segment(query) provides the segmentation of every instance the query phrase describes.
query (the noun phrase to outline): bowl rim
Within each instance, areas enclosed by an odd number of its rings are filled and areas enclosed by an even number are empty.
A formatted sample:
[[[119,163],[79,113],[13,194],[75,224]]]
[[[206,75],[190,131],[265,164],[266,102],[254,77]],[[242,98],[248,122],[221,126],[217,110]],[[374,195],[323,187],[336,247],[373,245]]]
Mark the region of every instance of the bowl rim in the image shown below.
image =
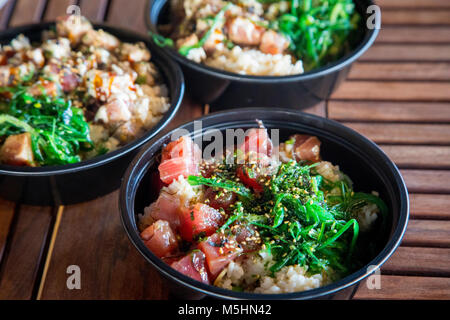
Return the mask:
[[[265,76],[243,75],[223,70],[192,61],[178,53],[175,49],[164,47],[160,48],[172,58],[182,65],[204,74],[225,80],[264,84],[265,83],[280,82],[282,83],[296,81],[309,80],[319,78],[343,69],[354,62],[369,49],[375,41],[379,31],[378,27],[373,29],[367,29],[363,38],[357,46],[339,59],[321,67],[300,74],[280,76]],[[154,33],[159,34],[157,26],[151,19],[151,14],[153,10],[157,10],[155,15],[159,16],[161,10],[168,0],[148,0],[146,5],[145,14],[145,22],[148,30]],[[372,0],[352,0],[364,5],[365,8],[375,4]],[[381,21],[381,15],[377,18]],[[363,4],[367,2],[367,7]],[[149,37],[153,43],[155,41]]]
[[[406,230],[409,218],[409,196],[405,182],[398,168],[377,145],[354,130],[343,125],[333,120],[291,109],[279,108],[268,110],[264,108],[244,108],[237,110],[229,110],[213,113],[207,115],[179,126],[168,132],[154,137],[135,157],[128,168],[122,181],[119,197],[119,207],[122,224],[130,240],[143,257],[161,273],[172,280],[195,291],[218,298],[231,299],[267,299],[271,300],[278,299],[310,299],[317,298],[334,293],[358,283],[380,268],[399,246]],[[261,112],[273,114],[284,114],[288,119],[290,115],[301,116],[303,119],[317,121],[325,125],[318,130],[325,132],[332,133],[330,127],[342,133],[351,135],[378,154],[389,168],[395,180],[395,186],[399,189],[398,218],[397,225],[391,229],[391,237],[382,250],[369,262],[360,269],[337,281],[318,288],[298,292],[275,294],[263,294],[243,292],[237,292],[202,283],[192,279],[173,269],[150,251],[140,239],[135,219],[131,220],[131,216],[135,218],[135,209],[134,204],[137,187],[147,170],[143,164],[143,157],[154,148],[159,147],[151,153],[151,160],[155,157],[167,138],[177,129],[192,126],[194,121],[205,120],[217,117],[224,117],[234,113],[241,114]],[[367,270],[369,266],[376,266],[371,271]],[[202,128],[203,131],[208,130],[208,126]],[[305,120],[302,124],[309,125]],[[136,168],[141,164],[143,168]],[[129,185],[134,183],[136,187]],[[244,117],[242,121],[247,121]]]
[[[185,90],[185,82],[183,73],[180,66],[167,57],[167,54],[146,37],[132,30],[117,27],[107,23],[92,23],[94,29],[103,29],[111,33],[122,41],[121,38],[128,37],[136,39],[135,41],[144,42],[146,46],[152,54],[152,58],[154,57],[153,53],[156,52],[157,60],[156,64],[159,70],[169,82],[173,81],[174,85],[174,89],[169,88],[171,102],[169,108],[160,120],[142,136],[123,146],[111,152],[86,160],[71,164],[36,167],[22,167],[0,164],[0,175],[13,176],[23,176],[36,177],[49,176],[73,173],[91,169],[111,162],[128,154],[134,150],[140,147],[161,131],[173,118],[177,112],[181,104]],[[51,21],[47,22],[34,23],[6,29],[0,32],[0,41],[6,41],[7,38],[12,38],[22,33],[41,32],[55,25],[56,21]]]

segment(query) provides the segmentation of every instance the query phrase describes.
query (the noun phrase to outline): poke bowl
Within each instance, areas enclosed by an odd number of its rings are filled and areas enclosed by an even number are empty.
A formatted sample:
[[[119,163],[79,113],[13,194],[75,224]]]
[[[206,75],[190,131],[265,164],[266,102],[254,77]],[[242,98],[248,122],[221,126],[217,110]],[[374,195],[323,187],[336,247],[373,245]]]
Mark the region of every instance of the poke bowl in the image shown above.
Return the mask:
[[[373,43],[378,33],[378,28],[369,28],[366,22],[369,18],[368,7],[374,3],[370,0],[338,1],[319,0],[299,2],[293,1],[270,2],[253,0],[232,0],[228,1],[210,0],[197,1],[185,0],[174,1],[160,0],[148,1],[148,6],[146,18],[151,37],[171,58],[180,64],[185,75],[190,94],[200,102],[210,104],[213,111],[231,107],[265,107],[306,108],[330,97],[347,75],[353,62],[361,56]],[[343,10],[341,18],[336,20],[336,9]],[[243,34],[254,35],[254,39],[241,39]],[[336,31],[345,33],[331,35]],[[274,12],[279,12],[275,21]],[[241,34],[232,30],[243,30]],[[302,36],[310,32],[312,36]],[[325,41],[330,45],[322,46]],[[309,9],[302,9],[304,4]],[[329,36],[330,41],[323,39]],[[302,25],[301,21],[309,21]]]
[[[406,229],[409,213],[408,193],[400,173],[392,162],[374,143],[352,130],[332,120],[287,109],[246,108],[215,113],[202,117],[196,122],[190,122],[167,134],[160,134],[147,144],[130,165],[122,183],[119,200],[122,222],[130,240],[147,261],[167,279],[175,295],[187,298],[207,296],[230,299],[297,299],[350,298],[360,282],[382,265],[398,247]],[[239,141],[215,138],[220,134],[227,135],[231,132],[245,132],[245,137]],[[218,148],[210,154],[212,140],[222,144],[224,157],[216,157]],[[241,164],[237,159],[245,159]]]
[[[67,16],[52,22],[29,25],[5,30],[0,35],[2,46],[1,85],[0,196],[6,199],[27,204],[40,205],[70,204],[93,199],[117,189],[125,169],[139,148],[167,125],[177,111],[184,93],[184,79],[180,68],[144,37],[129,31],[105,25],[93,25],[83,17]]]

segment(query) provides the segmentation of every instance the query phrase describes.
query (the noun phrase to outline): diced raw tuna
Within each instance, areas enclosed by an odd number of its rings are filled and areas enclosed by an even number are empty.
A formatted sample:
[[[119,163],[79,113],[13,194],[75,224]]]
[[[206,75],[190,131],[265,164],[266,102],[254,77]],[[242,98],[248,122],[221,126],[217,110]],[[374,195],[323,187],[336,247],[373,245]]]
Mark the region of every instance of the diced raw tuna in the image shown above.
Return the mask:
[[[215,279],[220,272],[233,260],[239,255],[242,251],[235,239],[218,233],[214,233],[214,234],[204,241],[200,242],[198,246],[201,251],[205,254],[208,269],[213,279]]]
[[[313,136],[296,134],[290,138],[295,140],[292,152],[296,160],[297,161],[304,160],[312,162],[316,162],[320,161],[320,148],[321,142],[317,137]]]
[[[196,205],[190,208],[185,208],[181,210],[180,218],[181,220],[179,230],[182,238],[187,241],[191,241],[196,238],[201,237],[208,236],[214,233],[219,227],[223,222],[224,218],[220,212],[213,208],[205,204],[197,203]]]
[[[164,257],[168,256],[172,254],[176,251],[178,247],[178,243],[175,235],[170,226],[168,222],[164,220],[159,220],[155,222],[141,233],[141,237],[145,244],[156,256],[160,257]]]
[[[79,83],[79,81],[78,76],[74,73],[70,71],[66,70],[64,70],[64,72],[61,78],[61,86],[63,90],[63,91],[68,92],[72,91],[76,89]]]
[[[209,199],[208,205],[216,209],[218,209],[222,208],[226,210],[236,201],[236,194],[232,192],[220,192],[220,193],[215,191],[211,188],[208,188],[205,192],[205,198]]]
[[[198,281],[208,284],[210,283],[207,271],[205,267],[205,256],[203,252],[197,250],[188,254],[181,259],[171,264],[171,267],[181,273]]]
[[[246,186],[251,188],[256,192],[258,193],[263,191],[263,188],[261,184],[257,181],[258,176],[255,171],[251,169],[252,168],[245,165],[241,165],[237,167],[236,172],[238,177]]]
[[[180,209],[180,202],[179,198],[172,195],[164,191],[160,193],[158,198],[155,202],[151,204],[150,209],[150,216],[155,220],[163,220],[168,221],[170,225],[175,231],[179,227],[180,223],[179,213]]]
[[[34,158],[33,154],[31,136],[29,133],[21,133],[23,134],[14,135],[7,137],[3,145],[0,150],[0,159],[2,163],[10,165],[19,166],[32,166],[34,162]]]
[[[180,176],[187,177],[190,175],[197,175],[199,171],[198,166],[201,160],[201,152],[199,148],[189,137],[184,136],[175,141],[171,142],[163,149],[161,163],[158,168],[160,173],[161,180],[165,183],[169,184]]]
[[[260,47],[259,46],[260,50],[261,51],[267,54],[273,54],[271,55],[279,54],[283,53],[289,46],[289,41],[287,38],[280,34],[272,30],[267,30],[262,37]]]
[[[269,137],[266,129],[262,128],[256,129],[250,129],[246,136],[243,144],[238,148],[246,154],[250,152],[254,152],[259,154],[261,153],[270,156],[272,152],[273,146],[272,142]]]
[[[228,23],[228,35],[229,39],[235,43],[243,45],[259,45],[261,41],[262,36],[265,31],[263,27],[258,26],[248,19],[240,17],[236,17]]]

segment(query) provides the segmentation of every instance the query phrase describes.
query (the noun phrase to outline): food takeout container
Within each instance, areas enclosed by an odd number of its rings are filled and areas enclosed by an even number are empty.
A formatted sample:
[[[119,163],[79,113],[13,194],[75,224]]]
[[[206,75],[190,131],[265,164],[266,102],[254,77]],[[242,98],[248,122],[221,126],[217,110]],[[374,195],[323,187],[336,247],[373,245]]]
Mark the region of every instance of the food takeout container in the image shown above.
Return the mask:
[[[117,189],[127,166],[142,145],[149,140],[168,124],[177,111],[184,94],[184,79],[180,67],[173,62],[156,46],[151,43],[147,37],[126,30],[104,25],[97,25],[93,28],[104,30],[118,37],[121,41],[136,42],[145,42],[152,54],[152,60],[161,72],[169,89],[171,106],[159,123],[141,137],[115,151],[88,160],[73,164],[58,166],[36,167],[17,167],[6,165],[0,165],[0,197],[25,204],[48,205],[69,204],[93,199]],[[43,30],[47,30],[55,24],[48,22],[8,29],[0,33],[0,43],[8,43],[19,34],[23,34],[33,41],[39,41]]]
[[[192,121],[178,128],[189,130],[193,138],[210,129],[220,130],[256,127],[255,119],[262,120],[267,129],[280,129],[280,142],[295,133],[315,135],[322,141],[321,153],[324,160],[330,161],[336,165],[352,179],[356,190],[364,192],[378,191],[381,197],[387,205],[389,213],[385,226],[370,233],[372,242],[375,246],[376,255],[364,257],[365,266],[359,270],[336,282],[319,288],[301,292],[281,294],[256,294],[231,291],[198,282],[176,271],[156,256],[144,245],[137,227],[137,216],[158,197],[157,191],[151,189],[152,172],[157,170],[157,163],[162,147],[170,141],[172,132],[161,134],[151,140],[134,159],[127,171],[121,187],[119,203],[123,225],[132,243],[151,265],[159,271],[172,285],[174,293],[184,298],[196,298],[206,295],[218,298],[237,299],[281,299],[348,298],[352,296],[358,284],[367,285],[364,281],[372,272],[378,268],[389,258],[399,245],[406,229],[409,215],[409,203],[407,189],[400,172],[395,165],[378,146],[355,131],[332,120],[288,109],[247,108],[210,114],[199,119],[202,123],[202,133]]]
[[[246,76],[209,67],[190,60],[178,53],[175,49],[167,47],[162,48],[170,57],[181,65],[186,79],[187,88],[190,95],[199,102],[211,104],[211,110],[215,111],[232,107],[278,107],[299,109],[306,108],[330,97],[340,84],[346,78],[352,64],[372,45],[376,38],[379,30],[375,28],[369,29],[366,24],[369,14],[366,9],[374,3],[370,0],[354,0],[357,10],[361,16],[360,28],[364,31],[359,42],[352,51],[336,61],[327,65],[299,75],[281,76]],[[158,24],[169,22],[169,0],[149,0],[146,13],[146,20],[149,31],[159,34]]]

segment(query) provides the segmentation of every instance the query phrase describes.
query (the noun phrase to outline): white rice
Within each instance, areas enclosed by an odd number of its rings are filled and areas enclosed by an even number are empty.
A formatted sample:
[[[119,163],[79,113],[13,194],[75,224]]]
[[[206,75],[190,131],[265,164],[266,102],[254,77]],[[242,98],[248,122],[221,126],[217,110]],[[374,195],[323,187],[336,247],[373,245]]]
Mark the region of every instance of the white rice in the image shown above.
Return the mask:
[[[276,55],[262,53],[261,51],[253,49],[243,49],[238,46],[236,46],[231,50],[225,48],[222,50],[217,50],[212,57],[206,59],[204,63],[209,66],[240,74],[251,75],[281,76],[284,75],[300,74],[304,72],[302,63],[300,60],[293,64],[291,55],[276,54]]]
[[[264,251],[262,251],[257,254],[253,254],[240,260],[236,261],[230,263],[219,276],[215,283],[218,286],[230,290],[236,287],[246,288],[244,290],[256,293],[273,294],[295,292],[304,291],[322,286],[327,283],[325,277],[321,274],[308,275],[305,268],[298,265],[285,266],[272,277],[269,274],[269,268],[273,263],[272,256]]]

